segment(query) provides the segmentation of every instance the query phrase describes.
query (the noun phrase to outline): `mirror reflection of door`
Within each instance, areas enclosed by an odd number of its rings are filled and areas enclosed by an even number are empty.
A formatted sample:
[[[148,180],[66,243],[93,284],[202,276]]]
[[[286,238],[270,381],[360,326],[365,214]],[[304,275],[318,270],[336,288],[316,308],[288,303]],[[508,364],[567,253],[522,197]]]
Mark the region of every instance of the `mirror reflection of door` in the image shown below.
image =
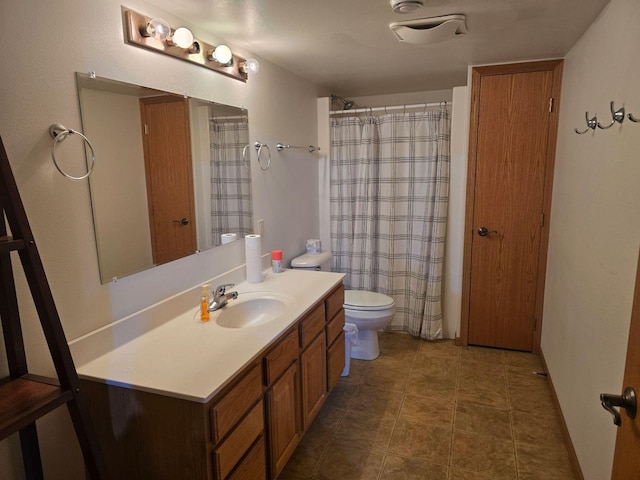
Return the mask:
[[[188,100],[180,96],[165,96],[140,99],[145,167],[153,258],[154,264],[162,264],[194,253],[197,248],[196,243],[195,212],[193,200],[193,185]]]

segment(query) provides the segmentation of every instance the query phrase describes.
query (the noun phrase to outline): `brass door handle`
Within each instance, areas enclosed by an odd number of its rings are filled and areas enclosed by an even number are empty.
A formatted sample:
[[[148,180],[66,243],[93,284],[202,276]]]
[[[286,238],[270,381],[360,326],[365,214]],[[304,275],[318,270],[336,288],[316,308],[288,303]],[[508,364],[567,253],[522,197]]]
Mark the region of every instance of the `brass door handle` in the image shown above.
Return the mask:
[[[627,387],[624,391],[622,395],[606,394],[600,394],[601,403],[604,408],[611,413],[614,418],[614,423],[617,427],[621,425],[621,419],[620,412],[613,407],[619,407],[624,410],[629,418],[634,419],[637,412],[637,401],[635,392],[632,387]]]
[[[174,220],[173,223],[178,225],[185,226],[189,224],[189,220],[185,217],[180,220]]]

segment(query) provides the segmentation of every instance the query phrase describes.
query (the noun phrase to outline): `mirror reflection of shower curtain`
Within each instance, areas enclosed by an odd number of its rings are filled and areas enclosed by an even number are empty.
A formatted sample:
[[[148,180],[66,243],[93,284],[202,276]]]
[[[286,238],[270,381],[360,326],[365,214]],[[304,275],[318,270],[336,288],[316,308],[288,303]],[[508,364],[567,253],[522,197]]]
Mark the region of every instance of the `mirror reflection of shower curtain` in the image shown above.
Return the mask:
[[[450,135],[450,114],[444,110],[416,113],[387,114],[369,118],[348,117],[332,119],[331,137],[330,198],[331,239],[334,271],[345,273],[346,288],[376,291],[393,296],[397,311],[387,330],[403,331],[429,340],[442,338],[442,276],[449,189]]]
[[[221,245],[221,234],[236,233],[241,239],[247,234],[253,233],[252,202],[250,164],[243,161],[242,152],[248,141],[248,122],[244,119],[240,121],[210,121],[210,145],[212,237],[214,246]]]

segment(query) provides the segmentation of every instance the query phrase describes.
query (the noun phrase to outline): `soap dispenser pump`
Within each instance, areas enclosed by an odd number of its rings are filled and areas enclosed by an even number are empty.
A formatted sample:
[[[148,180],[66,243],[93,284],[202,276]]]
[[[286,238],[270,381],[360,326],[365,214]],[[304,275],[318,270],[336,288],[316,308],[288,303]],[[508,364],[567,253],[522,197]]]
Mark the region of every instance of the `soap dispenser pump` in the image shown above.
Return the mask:
[[[201,321],[206,322],[210,319],[210,316],[208,308],[209,304],[209,297],[207,287],[210,286],[206,284],[202,286],[201,303],[201,316],[200,314]]]

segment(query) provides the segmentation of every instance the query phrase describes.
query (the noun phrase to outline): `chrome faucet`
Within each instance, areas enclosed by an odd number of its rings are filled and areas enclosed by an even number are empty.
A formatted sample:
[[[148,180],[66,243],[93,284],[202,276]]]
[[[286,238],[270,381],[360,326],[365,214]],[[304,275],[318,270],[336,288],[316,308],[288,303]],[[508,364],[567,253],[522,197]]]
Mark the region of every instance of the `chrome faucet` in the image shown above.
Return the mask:
[[[210,302],[208,306],[208,311],[212,312],[224,307],[229,299],[235,299],[238,297],[238,293],[234,291],[232,292],[226,293],[226,289],[235,285],[233,284],[225,284],[223,285],[217,286],[213,293],[213,298]]]

